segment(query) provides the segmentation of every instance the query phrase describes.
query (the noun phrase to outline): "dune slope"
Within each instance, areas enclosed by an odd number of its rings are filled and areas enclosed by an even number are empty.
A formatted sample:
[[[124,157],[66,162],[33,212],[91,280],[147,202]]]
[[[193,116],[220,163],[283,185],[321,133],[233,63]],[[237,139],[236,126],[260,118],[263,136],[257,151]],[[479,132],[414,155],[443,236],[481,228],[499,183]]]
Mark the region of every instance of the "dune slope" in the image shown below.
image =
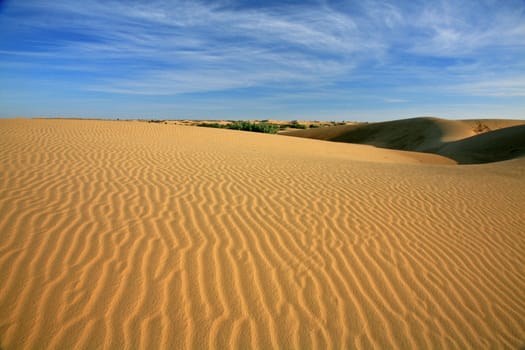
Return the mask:
[[[281,133],[285,135],[340,142],[363,144],[392,149],[432,153],[446,156],[462,164],[475,164],[499,161],[520,157],[525,150],[525,132],[523,120],[448,120],[430,117],[415,118],[376,123],[347,125],[315,129],[290,131]]]
[[[525,345],[525,234],[525,163],[523,159],[465,167],[446,164],[445,158],[429,154],[422,159],[411,153],[356,145],[225,130],[131,122],[48,120],[0,120],[0,316],[0,348],[5,349],[66,349],[297,348],[516,348]]]
[[[454,159],[463,164],[484,163],[506,160],[525,156],[525,125],[517,125],[488,132],[460,140],[447,143],[442,146],[437,153]]]

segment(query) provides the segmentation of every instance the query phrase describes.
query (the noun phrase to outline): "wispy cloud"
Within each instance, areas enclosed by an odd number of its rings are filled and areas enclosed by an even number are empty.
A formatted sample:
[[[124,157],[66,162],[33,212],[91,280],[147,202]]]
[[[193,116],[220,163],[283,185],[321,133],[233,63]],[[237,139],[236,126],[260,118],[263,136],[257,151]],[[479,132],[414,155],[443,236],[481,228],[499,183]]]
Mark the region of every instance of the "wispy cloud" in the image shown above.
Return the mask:
[[[517,96],[525,97],[525,74],[520,76],[515,76],[511,78],[499,79],[484,80],[463,84],[455,87],[456,91],[466,95],[480,96],[497,97],[519,97]]]
[[[385,97],[384,102],[389,103],[404,103],[409,101],[405,99],[393,98],[386,98]]]
[[[500,2],[467,0],[459,1],[450,0],[402,2],[371,0],[357,2],[307,2],[297,5],[241,6],[234,0],[220,2],[155,0],[151,1],[87,0],[82,2],[63,0],[52,1],[28,0],[21,2],[8,2],[0,16],[0,64],[14,74],[37,80],[51,79],[82,91],[153,96],[163,96],[274,87],[281,93],[300,95],[322,90],[326,96],[365,95],[373,88],[375,96],[384,91],[386,96],[399,96],[388,93],[387,89],[403,92],[411,91],[446,94],[451,91],[496,96],[522,96],[523,83],[514,77],[516,71],[523,75],[525,51],[525,2],[517,0]],[[381,99],[386,103],[415,101],[411,96]],[[492,76],[499,78],[497,83],[482,78]]]
[[[496,47],[500,49],[510,48],[514,49],[518,46],[524,47],[525,27],[524,21],[525,11],[525,4],[514,1],[496,2],[480,1],[435,1],[427,4],[420,9],[419,15],[414,18],[414,28],[425,33],[416,41],[411,49],[414,53],[441,56],[460,57],[473,55],[485,49]]]
[[[232,88],[284,81],[314,81],[347,73],[356,65],[352,53],[375,48],[359,36],[350,17],[328,10],[320,13],[310,8],[299,8],[297,12],[278,13],[252,10],[235,11],[215,6],[190,2],[172,3],[155,2],[147,6],[128,6],[123,3],[111,2],[106,6],[96,2],[73,6],[67,1],[44,5],[40,3],[24,4],[28,8],[37,9],[33,19],[26,19],[25,24],[38,30],[61,30],[69,34],[51,43],[41,43],[32,50],[25,51],[27,55],[50,53],[61,58],[56,64],[63,65],[62,59],[71,59],[95,61],[102,65],[113,59],[122,68],[127,68],[118,79],[101,82],[109,85],[108,89],[134,93],[151,93],[162,89],[164,93],[190,92]],[[55,18],[51,23],[40,20],[44,14]],[[22,51],[18,50],[9,53],[20,55]],[[120,14],[114,19],[114,13]]]

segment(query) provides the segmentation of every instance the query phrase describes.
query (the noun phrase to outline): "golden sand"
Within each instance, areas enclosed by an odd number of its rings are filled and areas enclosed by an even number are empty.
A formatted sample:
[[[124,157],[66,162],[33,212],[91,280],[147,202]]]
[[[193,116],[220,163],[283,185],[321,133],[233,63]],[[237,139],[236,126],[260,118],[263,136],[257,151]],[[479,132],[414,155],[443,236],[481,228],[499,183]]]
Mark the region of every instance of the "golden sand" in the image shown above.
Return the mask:
[[[341,142],[371,145],[392,149],[432,153],[445,156],[462,164],[478,164],[512,159],[525,156],[525,120],[486,119],[470,120],[449,120],[432,117],[420,117],[416,118],[375,123],[358,123],[325,128],[318,128],[302,130],[288,130],[281,133],[290,136]]]
[[[520,348],[525,343],[525,158],[496,163],[459,166],[442,156],[382,149],[369,146],[225,130],[136,122],[0,119],[0,348],[5,349],[68,349],[291,348],[295,349]]]

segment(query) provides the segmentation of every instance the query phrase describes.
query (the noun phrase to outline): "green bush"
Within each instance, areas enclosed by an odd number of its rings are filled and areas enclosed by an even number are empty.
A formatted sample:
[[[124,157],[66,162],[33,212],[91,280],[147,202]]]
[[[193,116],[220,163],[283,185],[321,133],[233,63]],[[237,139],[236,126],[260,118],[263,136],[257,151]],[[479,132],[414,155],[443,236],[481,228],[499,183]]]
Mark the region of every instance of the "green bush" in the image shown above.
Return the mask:
[[[294,124],[290,127],[298,129],[306,129],[307,127],[306,125],[302,124]]]
[[[281,127],[282,129],[287,128],[301,129],[305,129],[308,127],[304,124],[301,124],[295,121],[290,122],[292,123],[286,124],[282,124]]]
[[[234,121],[227,124],[222,125],[218,123],[201,123],[197,124],[197,126],[217,128],[222,128],[255,132],[276,134],[280,127],[277,125],[264,122],[258,123],[254,123],[247,121]]]
[[[254,123],[246,121],[237,121],[226,125],[226,128],[231,129],[246,131],[258,132],[265,133],[272,133],[272,134],[276,133],[279,129],[277,125],[266,123]]]
[[[198,123],[197,126],[203,127],[218,128],[222,128],[225,126],[218,124],[220,123],[209,123],[201,122],[203,123]]]

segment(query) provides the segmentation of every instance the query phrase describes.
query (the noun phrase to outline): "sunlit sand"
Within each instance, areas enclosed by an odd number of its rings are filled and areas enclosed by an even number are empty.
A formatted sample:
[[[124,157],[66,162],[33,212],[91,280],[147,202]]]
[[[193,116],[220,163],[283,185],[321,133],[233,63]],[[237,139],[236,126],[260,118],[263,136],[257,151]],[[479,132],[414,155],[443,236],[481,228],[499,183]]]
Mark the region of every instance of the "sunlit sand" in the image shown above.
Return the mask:
[[[436,152],[422,153],[303,138],[158,123],[122,121],[0,119],[0,347],[4,349],[89,349],[272,348],[299,349],[518,348],[525,345],[525,161],[518,145],[504,145],[522,129],[495,135],[450,121],[439,121],[440,134],[429,134],[402,149]],[[474,159],[484,140],[485,159],[505,161],[473,165],[457,165]],[[374,142],[393,142],[382,130]],[[304,132],[330,133],[335,129],[321,128]],[[502,123],[498,129],[521,126]],[[467,141],[471,136],[487,138]]]

